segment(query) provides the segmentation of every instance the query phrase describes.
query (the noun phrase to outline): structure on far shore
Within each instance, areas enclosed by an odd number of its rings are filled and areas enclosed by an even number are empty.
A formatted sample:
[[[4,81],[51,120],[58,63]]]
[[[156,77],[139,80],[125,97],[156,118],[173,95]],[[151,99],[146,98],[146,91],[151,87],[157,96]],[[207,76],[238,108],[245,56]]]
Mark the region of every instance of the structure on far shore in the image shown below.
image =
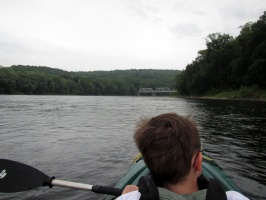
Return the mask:
[[[168,87],[161,87],[159,88],[154,89],[150,88],[140,88],[137,94],[139,97],[142,94],[152,94],[152,96],[156,96],[156,94],[161,93],[176,93],[177,91],[178,90],[171,89]]]

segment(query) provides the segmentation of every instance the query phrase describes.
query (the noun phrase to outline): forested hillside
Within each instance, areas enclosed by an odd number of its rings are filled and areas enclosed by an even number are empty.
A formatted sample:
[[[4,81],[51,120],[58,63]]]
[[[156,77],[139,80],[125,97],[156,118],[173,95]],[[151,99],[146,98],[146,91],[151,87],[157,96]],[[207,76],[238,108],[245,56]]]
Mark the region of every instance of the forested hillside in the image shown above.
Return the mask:
[[[137,95],[138,88],[147,87],[151,88],[164,87],[175,88],[175,77],[181,71],[175,70],[134,70],[136,69],[128,70],[102,71],[86,72],[69,72],[57,69],[47,67],[27,66],[18,65],[20,66],[2,67],[0,69],[0,94],[43,94],[41,95],[49,94],[72,95]]]
[[[266,90],[266,10],[263,15],[259,17],[259,20],[255,22],[249,22],[240,27],[240,34],[235,38],[227,34],[215,33],[208,35],[206,39],[206,44],[207,48],[198,52],[198,56],[191,64],[187,65],[185,70],[181,74],[176,77],[177,89],[184,95],[202,95],[212,91],[232,90],[246,87]]]

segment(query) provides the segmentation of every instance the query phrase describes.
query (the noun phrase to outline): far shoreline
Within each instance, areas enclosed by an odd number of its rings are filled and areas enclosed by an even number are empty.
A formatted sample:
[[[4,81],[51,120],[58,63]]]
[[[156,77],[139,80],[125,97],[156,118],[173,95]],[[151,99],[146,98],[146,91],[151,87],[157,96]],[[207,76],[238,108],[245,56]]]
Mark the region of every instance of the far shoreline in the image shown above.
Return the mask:
[[[232,90],[222,90],[224,91],[214,90],[210,91],[203,95],[193,95],[185,96],[177,94],[177,97],[193,98],[206,99],[228,100],[256,101],[260,101],[265,102],[266,100],[266,90],[259,89],[257,86],[242,86],[238,89]]]
[[[266,102],[266,98],[246,98],[230,97],[220,97],[204,96],[176,96],[179,98],[184,98],[199,99],[205,99],[220,100],[231,100],[246,101],[257,101]]]
[[[261,97],[257,98],[253,97],[248,98],[238,97],[228,97],[206,96],[192,96],[174,95],[170,95],[169,97],[179,98],[190,99],[202,99],[221,100],[227,100],[246,101],[255,101],[266,102],[266,98]],[[127,97],[131,96],[132,97],[136,96],[137,97],[153,97],[151,96],[146,96],[128,95],[84,95],[66,94],[68,95],[62,94],[27,94],[19,93],[16,93],[12,94],[0,94],[0,96],[8,95],[13,96],[24,96],[22,95],[29,96],[114,96]],[[168,96],[155,96],[158,97],[166,97]]]

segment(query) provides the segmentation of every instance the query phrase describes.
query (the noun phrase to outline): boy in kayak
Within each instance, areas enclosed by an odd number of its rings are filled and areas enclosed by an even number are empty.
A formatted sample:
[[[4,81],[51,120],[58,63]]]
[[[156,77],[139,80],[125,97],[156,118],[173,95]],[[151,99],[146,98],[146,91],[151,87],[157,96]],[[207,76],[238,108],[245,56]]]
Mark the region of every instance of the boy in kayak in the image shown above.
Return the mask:
[[[217,182],[213,181],[209,181],[201,177],[202,167],[202,158],[200,138],[196,125],[191,119],[172,113],[165,113],[149,119],[143,119],[137,124],[134,139],[137,146],[143,157],[144,161],[151,173],[151,178],[148,177],[142,178],[138,185],[139,187],[131,185],[126,187],[123,192],[123,195],[118,198],[118,200],[153,199],[168,200],[172,199],[179,200],[190,200],[194,199],[205,200],[211,199],[224,200],[228,199],[233,200],[249,200],[241,194],[235,191],[225,192]],[[152,192],[149,191],[153,182],[155,182],[156,186],[152,188]],[[143,184],[147,186],[146,188],[143,188]],[[149,193],[155,194],[151,197]]]

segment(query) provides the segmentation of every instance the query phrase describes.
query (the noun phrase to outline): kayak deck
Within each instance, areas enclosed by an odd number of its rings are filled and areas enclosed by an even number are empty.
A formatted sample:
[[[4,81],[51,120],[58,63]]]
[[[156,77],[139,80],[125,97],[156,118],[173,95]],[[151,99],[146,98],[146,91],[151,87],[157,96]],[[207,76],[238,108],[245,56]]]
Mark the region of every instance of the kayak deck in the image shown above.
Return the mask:
[[[231,190],[240,192],[239,188],[224,172],[213,159],[208,156],[204,151],[203,153],[202,174],[205,177],[210,179],[214,179],[220,183],[223,187],[225,191],[229,191]],[[123,189],[125,186],[130,185],[137,185],[139,179],[143,176],[149,174],[149,171],[145,164],[143,159],[141,155],[138,155],[134,160],[132,165],[129,169],[115,186],[117,188]],[[109,196],[105,199],[110,200],[114,198],[111,196]]]

